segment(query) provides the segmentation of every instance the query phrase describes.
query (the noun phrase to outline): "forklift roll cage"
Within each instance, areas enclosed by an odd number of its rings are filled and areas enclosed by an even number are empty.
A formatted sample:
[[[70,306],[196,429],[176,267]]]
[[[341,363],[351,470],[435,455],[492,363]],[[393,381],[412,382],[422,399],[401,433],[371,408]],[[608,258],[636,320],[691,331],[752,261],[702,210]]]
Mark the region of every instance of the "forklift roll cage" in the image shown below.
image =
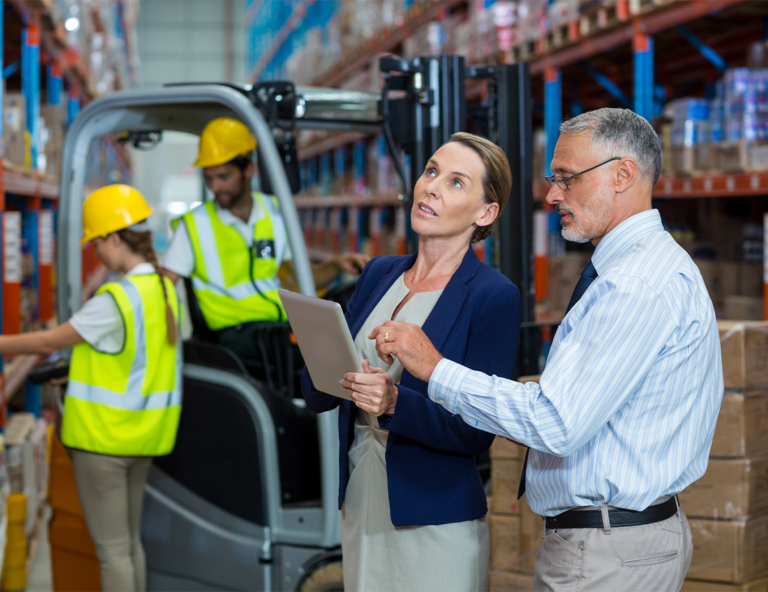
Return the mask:
[[[63,322],[81,306],[81,207],[85,189],[85,165],[91,141],[103,136],[128,132],[128,136],[170,130],[198,134],[211,119],[228,115],[245,123],[256,138],[262,183],[277,199],[292,250],[296,277],[301,294],[317,294],[289,179],[296,165],[295,130],[312,129],[385,134],[394,157],[400,159],[394,140],[411,159],[411,179],[416,179],[429,156],[453,133],[464,129],[468,110],[465,104],[464,77],[490,79],[489,103],[484,110],[486,133],[504,149],[511,163],[515,184],[504,215],[499,222],[500,269],[519,286],[523,300],[523,321],[533,321],[531,233],[531,163],[530,97],[527,65],[465,69],[462,57],[446,56],[409,61],[381,58],[386,81],[384,94],[296,87],[290,82],[269,82],[247,87],[219,84],[173,84],[160,89],[119,92],[94,100],[76,117],[67,133],[63,151],[57,236],[58,292],[58,316]],[[211,509],[154,468],[147,487],[149,510],[145,510],[145,530],[159,542],[165,535],[148,522],[148,513],[157,518],[157,507],[173,505],[172,493],[179,493],[174,511],[184,519],[184,529],[200,528],[209,542],[225,540],[236,549],[251,548],[263,579],[262,583],[248,582],[251,589],[296,589],[312,565],[320,565],[340,544],[338,496],[338,445],[336,412],[316,416],[321,478],[319,508],[288,508],[281,503],[280,472],[274,422],[259,390],[238,372],[211,368],[188,357],[184,367],[184,379],[196,384],[208,382],[237,391],[258,425],[259,465],[264,475],[263,515],[265,524],[257,528],[252,524],[229,527],[233,517]],[[153,577],[151,564],[149,586],[170,589],[212,585],[223,588],[241,587],[243,580],[228,580],[225,568],[219,576],[168,579],[168,574]],[[516,374],[529,373],[536,356],[534,343],[525,343],[525,332]],[[213,520],[194,511],[195,506],[219,516]],[[222,547],[220,561],[225,566],[230,559]],[[276,556],[273,545],[284,545],[281,558]],[[407,214],[410,187],[403,188]],[[399,92],[398,99],[390,99],[388,92]],[[177,560],[168,554],[168,564]]]

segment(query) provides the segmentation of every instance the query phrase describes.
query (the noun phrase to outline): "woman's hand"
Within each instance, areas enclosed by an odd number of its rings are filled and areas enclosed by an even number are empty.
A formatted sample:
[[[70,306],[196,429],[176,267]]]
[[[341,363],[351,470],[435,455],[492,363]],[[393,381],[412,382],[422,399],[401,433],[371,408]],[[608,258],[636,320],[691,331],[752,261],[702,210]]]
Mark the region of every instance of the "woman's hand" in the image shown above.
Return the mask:
[[[403,367],[415,377],[423,381],[428,382],[435,368],[442,358],[440,354],[420,327],[416,325],[394,321],[387,321],[369,334],[368,338],[376,341],[376,347],[380,358],[387,364],[392,364],[395,357],[399,360]]]
[[[349,394],[357,407],[377,417],[383,414],[394,415],[398,394],[397,387],[393,382],[391,376],[381,368],[370,367],[366,359],[362,363],[365,373],[347,373],[340,382],[345,393]]]

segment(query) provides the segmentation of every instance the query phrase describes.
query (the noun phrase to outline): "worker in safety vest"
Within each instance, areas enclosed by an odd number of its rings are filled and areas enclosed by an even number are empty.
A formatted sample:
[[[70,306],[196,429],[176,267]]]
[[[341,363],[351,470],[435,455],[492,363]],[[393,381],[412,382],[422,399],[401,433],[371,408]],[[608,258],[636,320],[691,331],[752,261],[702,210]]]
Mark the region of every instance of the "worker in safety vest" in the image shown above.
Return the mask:
[[[246,126],[237,120],[224,117],[210,121],[201,133],[198,156],[194,166],[202,168],[206,186],[215,196],[214,200],[197,206],[173,223],[174,233],[163,260],[166,274],[175,281],[180,277],[191,278],[195,295],[208,328],[215,333],[218,343],[227,347],[245,359],[258,358],[253,333],[263,321],[286,321],[287,317],[278,296],[278,273],[282,268],[289,276],[293,276],[292,258],[282,217],[273,198],[251,190],[254,165],[251,158],[257,144]],[[369,257],[354,253],[339,256],[324,264],[312,266],[315,285],[320,288],[327,286],[344,271],[359,274]]]
[[[104,284],[69,321],[49,330],[20,335],[0,336],[0,354],[47,354],[73,347],[61,434],[62,441],[70,450],[79,500],[100,561],[102,590],[146,590],[145,561],[139,531],[143,492],[152,457],[170,454],[174,447],[181,409],[181,355],[178,340],[179,301],[172,282],[160,275],[150,233],[144,221],[152,212],[140,192],[126,185],[111,185],[94,191],[83,203],[83,244],[92,240],[96,255],[110,271],[123,274],[121,279]]]

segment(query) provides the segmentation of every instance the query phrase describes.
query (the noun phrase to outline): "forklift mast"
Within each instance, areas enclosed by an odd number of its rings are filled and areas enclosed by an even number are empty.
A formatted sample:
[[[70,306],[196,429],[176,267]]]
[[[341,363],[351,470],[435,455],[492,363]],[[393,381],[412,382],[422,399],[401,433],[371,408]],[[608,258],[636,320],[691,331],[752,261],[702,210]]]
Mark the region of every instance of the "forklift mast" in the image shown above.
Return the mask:
[[[467,67],[462,56],[419,57],[410,61],[392,57],[381,57],[380,68],[386,78],[381,98],[382,128],[393,158],[399,163],[399,155],[392,139],[396,140],[410,161],[410,177],[406,178],[402,166],[398,167],[404,187],[403,198],[406,217],[408,221],[412,204],[412,184],[422,173],[430,156],[455,132],[467,130],[468,118],[477,133],[485,136],[503,149],[511,166],[513,187],[504,212],[496,226],[497,266],[502,273],[518,286],[521,296],[523,330],[515,376],[538,373],[539,340],[537,331],[528,331],[525,325],[534,322],[532,223],[533,218],[531,99],[529,66],[525,64]],[[467,107],[465,85],[466,79],[485,80],[488,85],[488,99],[486,105]],[[417,248],[418,240],[406,223],[406,229],[411,252]]]

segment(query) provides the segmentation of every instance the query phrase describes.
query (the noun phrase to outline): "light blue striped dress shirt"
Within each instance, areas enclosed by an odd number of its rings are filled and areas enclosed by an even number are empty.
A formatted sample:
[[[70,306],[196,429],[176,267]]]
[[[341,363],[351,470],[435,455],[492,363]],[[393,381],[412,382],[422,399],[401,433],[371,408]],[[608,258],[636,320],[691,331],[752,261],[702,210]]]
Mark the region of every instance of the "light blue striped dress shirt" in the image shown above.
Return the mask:
[[[599,275],[558,328],[540,383],[523,384],[473,371],[447,360],[440,361],[429,382],[429,397],[477,428],[513,439],[531,447],[527,470],[526,493],[533,512],[550,517],[575,507],[607,505],[630,510],[643,510],[661,496],[678,493],[704,474],[723,392],[723,380],[719,338],[713,306],[697,266],[663,228],[658,210],[649,210],[625,220],[600,241],[591,259]]]

